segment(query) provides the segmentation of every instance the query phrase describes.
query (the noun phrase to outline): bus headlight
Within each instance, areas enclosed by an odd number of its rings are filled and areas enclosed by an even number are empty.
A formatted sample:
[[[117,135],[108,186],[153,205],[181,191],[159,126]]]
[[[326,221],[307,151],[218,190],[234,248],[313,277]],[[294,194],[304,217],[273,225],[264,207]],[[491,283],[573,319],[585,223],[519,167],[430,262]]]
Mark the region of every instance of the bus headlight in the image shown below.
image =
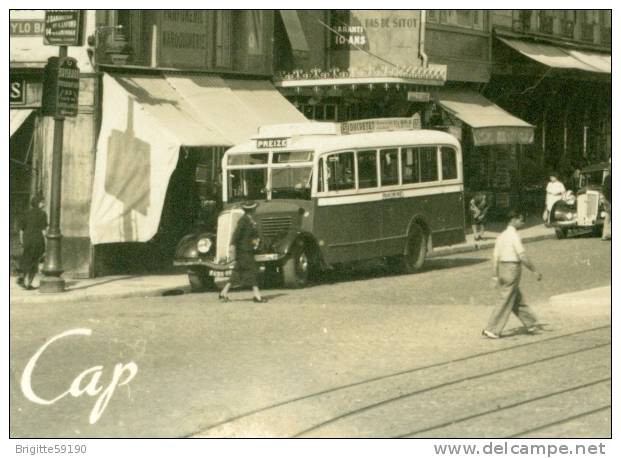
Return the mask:
[[[211,240],[208,238],[200,238],[197,244],[197,250],[201,253],[203,254],[208,253],[211,248],[212,244]]]

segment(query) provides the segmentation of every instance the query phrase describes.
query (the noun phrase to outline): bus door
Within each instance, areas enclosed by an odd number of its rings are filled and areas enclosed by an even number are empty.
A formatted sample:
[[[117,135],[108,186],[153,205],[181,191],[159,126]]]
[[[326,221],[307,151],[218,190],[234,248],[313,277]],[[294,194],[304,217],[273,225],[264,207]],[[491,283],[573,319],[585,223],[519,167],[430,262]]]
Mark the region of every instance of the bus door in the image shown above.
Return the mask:
[[[399,148],[388,148],[379,150],[380,173],[382,190],[382,206],[381,210],[382,220],[382,256],[391,256],[403,251],[405,241],[406,223],[407,215],[404,214],[401,208],[403,199],[403,191],[399,185]]]
[[[379,188],[378,175],[378,161],[377,150],[360,150],[356,152],[358,187],[357,210],[360,223],[358,230],[359,234],[358,242],[359,246],[358,259],[364,259],[382,257],[382,247],[383,205]]]
[[[324,247],[324,257],[328,264],[358,260],[358,243],[360,235],[359,227],[360,223],[357,206],[355,202],[355,156],[353,151],[333,153],[323,157],[319,162],[319,166],[325,170],[325,180],[319,180],[318,191],[322,196],[318,198],[314,232],[316,237]]]

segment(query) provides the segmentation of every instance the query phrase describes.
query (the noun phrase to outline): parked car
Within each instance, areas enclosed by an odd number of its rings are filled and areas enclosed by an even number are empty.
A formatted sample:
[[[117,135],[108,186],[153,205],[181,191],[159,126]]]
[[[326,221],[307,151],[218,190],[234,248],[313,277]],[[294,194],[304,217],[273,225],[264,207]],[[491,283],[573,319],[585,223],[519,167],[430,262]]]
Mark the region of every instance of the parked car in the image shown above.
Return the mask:
[[[579,185],[579,189],[575,195],[571,192],[567,192],[562,199],[555,203],[550,214],[550,226],[555,228],[557,238],[562,239],[573,233],[581,233],[590,232],[596,235],[601,234],[604,222],[606,201],[602,193],[602,186],[604,179],[610,172],[610,167],[607,162],[594,164],[586,167],[581,171]]]

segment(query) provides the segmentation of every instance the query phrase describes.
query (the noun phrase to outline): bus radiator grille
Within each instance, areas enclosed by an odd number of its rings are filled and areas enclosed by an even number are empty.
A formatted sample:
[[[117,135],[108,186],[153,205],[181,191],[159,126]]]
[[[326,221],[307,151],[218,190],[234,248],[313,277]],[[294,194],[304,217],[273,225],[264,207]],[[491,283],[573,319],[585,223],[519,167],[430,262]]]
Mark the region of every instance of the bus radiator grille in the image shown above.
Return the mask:
[[[259,225],[261,236],[266,237],[272,237],[283,232],[288,231],[291,226],[292,221],[292,217],[265,217],[260,220]]]

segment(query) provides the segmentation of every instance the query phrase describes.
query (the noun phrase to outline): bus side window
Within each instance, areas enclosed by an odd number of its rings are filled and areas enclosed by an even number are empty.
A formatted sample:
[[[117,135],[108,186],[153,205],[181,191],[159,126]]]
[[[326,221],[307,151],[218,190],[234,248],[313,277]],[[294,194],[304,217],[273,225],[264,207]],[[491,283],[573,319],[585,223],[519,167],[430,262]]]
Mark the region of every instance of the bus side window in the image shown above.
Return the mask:
[[[442,173],[442,180],[458,179],[457,165],[456,152],[453,148],[449,147],[441,147]]]
[[[355,187],[354,172],[354,152],[346,152],[344,153],[338,153],[330,155],[327,159],[328,171],[328,190],[331,191],[354,189]]]
[[[408,147],[410,148],[401,148],[402,180],[403,184],[417,183],[421,181],[420,178],[419,155],[418,148]]]
[[[381,179],[381,186],[387,186],[395,185],[399,184],[398,163],[398,149],[388,149],[386,150],[381,150],[380,153]]]
[[[439,177],[438,176],[437,149],[436,147],[423,147],[419,149],[420,163],[420,168],[421,182],[426,182],[437,181]]]
[[[374,150],[370,150],[366,151],[358,151],[357,155],[358,165],[358,178],[359,188],[370,188],[377,187],[378,183],[377,178],[377,161],[376,156],[377,152]]]

